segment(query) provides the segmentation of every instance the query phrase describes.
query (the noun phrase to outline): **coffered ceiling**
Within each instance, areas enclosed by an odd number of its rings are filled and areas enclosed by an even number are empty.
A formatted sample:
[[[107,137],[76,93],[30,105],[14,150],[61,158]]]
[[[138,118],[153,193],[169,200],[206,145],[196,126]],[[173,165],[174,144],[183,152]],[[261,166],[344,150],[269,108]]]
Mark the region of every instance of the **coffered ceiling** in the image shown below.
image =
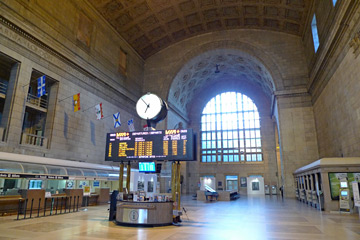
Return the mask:
[[[284,32],[301,36],[303,33],[307,15],[310,7],[311,0],[88,0],[119,33],[141,56],[145,59],[170,45],[182,40],[198,35],[209,32],[230,29],[263,29]]]

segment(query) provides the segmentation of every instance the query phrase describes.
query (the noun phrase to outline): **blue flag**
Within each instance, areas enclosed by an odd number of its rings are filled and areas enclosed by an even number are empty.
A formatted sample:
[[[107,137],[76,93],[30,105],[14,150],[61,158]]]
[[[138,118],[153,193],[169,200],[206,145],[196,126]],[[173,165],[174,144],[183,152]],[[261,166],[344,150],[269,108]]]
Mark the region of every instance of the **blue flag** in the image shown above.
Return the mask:
[[[46,94],[45,87],[45,75],[37,79],[38,80],[37,93],[37,97],[39,98],[45,94]]]
[[[113,114],[114,124],[114,128],[120,127],[121,125],[120,116],[120,112]]]
[[[136,131],[135,130],[133,120],[134,119],[130,119],[128,122],[128,127],[130,132]]]

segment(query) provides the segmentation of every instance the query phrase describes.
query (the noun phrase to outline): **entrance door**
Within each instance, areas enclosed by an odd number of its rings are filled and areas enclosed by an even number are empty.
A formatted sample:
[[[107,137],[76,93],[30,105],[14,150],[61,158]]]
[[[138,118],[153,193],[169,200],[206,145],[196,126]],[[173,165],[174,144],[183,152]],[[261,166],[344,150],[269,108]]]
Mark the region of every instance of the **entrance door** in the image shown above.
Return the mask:
[[[237,191],[238,189],[238,177],[236,176],[226,176],[226,190],[231,191]]]

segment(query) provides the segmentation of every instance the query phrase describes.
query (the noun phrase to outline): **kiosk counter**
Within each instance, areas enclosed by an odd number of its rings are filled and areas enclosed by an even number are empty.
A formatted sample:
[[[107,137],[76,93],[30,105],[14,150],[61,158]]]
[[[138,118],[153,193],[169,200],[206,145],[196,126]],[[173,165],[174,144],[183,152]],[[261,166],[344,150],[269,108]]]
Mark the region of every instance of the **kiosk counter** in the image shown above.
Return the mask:
[[[173,221],[173,201],[161,202],[152,202],[146,201],[138,202],[134,201],[118,200],[116,207],[116,222],[118,225],[135,226],[158,226],[171,225]]]

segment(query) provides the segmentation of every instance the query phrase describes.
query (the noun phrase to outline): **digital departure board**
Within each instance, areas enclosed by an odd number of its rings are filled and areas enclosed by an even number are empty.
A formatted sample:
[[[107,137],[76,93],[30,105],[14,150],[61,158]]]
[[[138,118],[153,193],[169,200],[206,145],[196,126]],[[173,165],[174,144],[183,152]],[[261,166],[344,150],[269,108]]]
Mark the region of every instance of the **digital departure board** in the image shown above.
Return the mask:
[[[109,133],[107,135],[105,159],[107,161],[127,161],[131,160],[152,161],[156,160],[191,161],[195,160],[196,155],[194,152],[195,149],[194,144],[195,143],[192,129],[186,129],[182,130],[160,130],[140,132],[131,132]]]

